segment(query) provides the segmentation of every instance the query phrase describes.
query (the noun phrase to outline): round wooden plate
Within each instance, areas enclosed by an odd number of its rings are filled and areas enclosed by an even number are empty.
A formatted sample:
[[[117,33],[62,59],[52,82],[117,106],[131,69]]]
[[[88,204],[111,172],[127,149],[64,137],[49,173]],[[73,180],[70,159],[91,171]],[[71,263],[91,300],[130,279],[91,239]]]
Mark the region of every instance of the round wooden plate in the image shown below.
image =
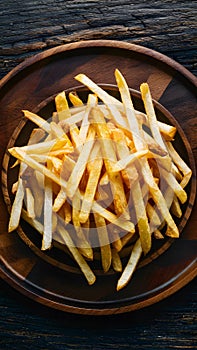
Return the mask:
[[[154,99],[158,101],[171,113],[181,126],[179,134],[182,140],[180,144],[184,159],[191,165],[193,172],[193,178],[187,190],[189,194],[189,201],[185,218],[188,221],[181,234],[181,238],[177,240],[157,259],[137,270],[132,280],[126,288],[118,292],[115,290],[117,278],[116,274],[98,275],[96,284],[89,287],[81,274],[76,274],[60,268],[42,258],[26,245],[16,232],[8,234],[7,229],[9,214],[1,192],[0,199],[1,216],[0,227],[0,276],[6,280],[15,288],[33,299],[51,307],[74,313],[89,314],[108,314],[121,313],[138,309],[156,302],[175,292],[197,275],[196,256],[197,247],[196,240],[197,211],[194,202],[196,188],[195,171],[196,145],[196,93],[197,79],[183,67],[167,57],[146,48],[121,42],[109,41],[87,41],[60,46],[37,55],[27,60],[10,72],[0,83],[0,142],[1,162],[14,131],[22,118],[21,109],[34,110],[39,103],[58,92],[78,85],[74,78],[77,73],[85,73],[97,83],[115,84],[114,73],[115,68],[119,68],[127,80],[130,87],[137,90],[142,82],[148,81]],[[191,144],[189,148],[185,135]]]

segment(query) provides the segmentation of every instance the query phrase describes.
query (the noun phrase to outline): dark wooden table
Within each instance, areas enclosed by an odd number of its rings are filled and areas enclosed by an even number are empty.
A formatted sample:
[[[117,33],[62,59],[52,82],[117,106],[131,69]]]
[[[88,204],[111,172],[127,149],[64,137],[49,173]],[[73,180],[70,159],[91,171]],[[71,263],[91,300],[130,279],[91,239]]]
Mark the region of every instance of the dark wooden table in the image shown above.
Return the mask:
[[[73,0],[69,1],[57,0],[46,0],[6,1],[0,0],[0,78],[4,77],[9,71],[26,58],[44,50],[55,46],[80,40],[97,39],[111,39],[124,41],[145,46],[163,53],[179,62],[197,76],[197,29],[196,25],[197,11],[197,1],[155,0],[146,1],[118,0],[105,1],[101,0]],[[197,326],[196,300],[197,292],[196,279],[170,297],[154,305],[132,313],[117,316],[99,317],[93,317],[72,315],[53,310],[36,303],[19,294],[2,280],[0,280],[0,349],[94,349],[98,350],[105,349],[193,349],[197,348]]]

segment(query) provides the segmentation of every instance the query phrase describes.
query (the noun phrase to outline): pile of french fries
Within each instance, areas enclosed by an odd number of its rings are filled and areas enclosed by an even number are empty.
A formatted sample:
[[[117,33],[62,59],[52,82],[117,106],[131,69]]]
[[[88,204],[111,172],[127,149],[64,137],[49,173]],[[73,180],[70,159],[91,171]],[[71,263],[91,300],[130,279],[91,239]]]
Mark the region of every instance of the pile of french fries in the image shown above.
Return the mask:
[[[27,110],[23,111],[26,118],[34,122],[37,126],[32,132],[27,145],[9,149],[10,154],[17,159],[14,166],[19,165],[19,174],[17,182],[13,184],[12,190],[15,195],[9,222],[9,232],[17,229],[21,217],[42,234],[42,250],[49,250],[55,241],[67,246],[68,251],[78,265],[90,285],[94,283],[96,279],[92,261],[100,259],[100,263],[105,274],[111,267],[120,274],[117,284],[118,291],[128,284],[136,268],[141,257],[150,251],[153,238],[162,239],[166,235],[175,238],[179,237],[179,231],[173,217],[182,217],[181,204],[185,203],[187,199],[185,188],[191,177],[191,170],[175,150],[173,143],[176,131],[175,127],[158,121],[156,115],[148,83],[143,83],[140,87],[145,112],[135,110],[127,83],[120,71],[116,68],[115,77],[121,100],[115,98],[82,73],[74,78],[89,89],[87,101],[82,101],[76,92],[71,92],[66,96],[65,92],[59,93],[55,98],[56,110],[48,121]],[[127,264],[123,263],[123,257],[127,259]]]

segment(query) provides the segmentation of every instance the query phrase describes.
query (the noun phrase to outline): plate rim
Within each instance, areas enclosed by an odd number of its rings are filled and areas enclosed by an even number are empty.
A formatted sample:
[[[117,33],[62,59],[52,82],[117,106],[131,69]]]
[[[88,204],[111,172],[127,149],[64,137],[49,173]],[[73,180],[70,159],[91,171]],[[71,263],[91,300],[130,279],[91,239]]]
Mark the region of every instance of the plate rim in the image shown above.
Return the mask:
[[[188,79],[197,87],[197,77],[192,73],[185,67],[173,59],[162,53],[153,49],[149,48],[145,46],[135,44],[116,40],[101,40],[84,40],[78,41],[56,46],[31,56],[25,59],[21,63],[16,66],[9,72],[0,80],[0,89],[12,78],[19,73],[24,69],[42,60],[54,55],[64,52],[82,48],[105,47],[109,47],[128,50],[131,51],[149,56],[166,64],[176,70],[177,70]]]

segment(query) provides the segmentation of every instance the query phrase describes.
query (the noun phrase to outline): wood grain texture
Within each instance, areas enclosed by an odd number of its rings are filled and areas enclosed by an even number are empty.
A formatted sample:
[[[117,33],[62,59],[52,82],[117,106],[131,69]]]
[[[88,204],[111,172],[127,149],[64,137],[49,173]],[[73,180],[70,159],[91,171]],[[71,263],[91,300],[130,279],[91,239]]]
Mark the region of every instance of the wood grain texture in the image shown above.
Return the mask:
[[[66,1],[60,0],[50,1],[33,1],[29,0],[24,2],[16,1],[17,5],[13,7],[13,1],[9,0],[6,1],[0,0],[0,26],[1,30],[0,47],[0,61],[1,77],[7,73],[10,69],[27,57],[42,50],[62,44],[80,40],[101,39],[110,39],[123,40],[152,48],[168,55],[196,73],[196,61],[197,35],[196,31],[197,1],[158,1],[151,0],[147,3],[145,0],[141,1],[120,0],[105,1],[101,0],[93,1]],[[184,55],[187,50],[187,56]]]
[[[35,307],[35,304],[23,297],[15,291],[10,291],[3,280],[0,284],[1,293],[0,316],[0,349],[36,349],[59,350],[102,350],[111,349],[115,350],[146,349],[160,350],[181,348],[182,349],[196,349],[197,344],[196,339],[197,333],[196,324],[197,320],[196,309],[197,287],[195,281],[191,282],[188,286],[166,300],[145,310],[135,313],[96,319],[85,316],[65,315],[58,311],[52,311],[43,306]]]
[[[0,74],[1,78],[20,62],[36,53],[63,43],[68,43],[74,41],[92,39],[114,39],[143,45],[161,52],[176,60],[190,70],[193,74],[197,75],[197,32],[196,27],[197,1],[160,0],[140,1],[125,0],[93,1],[74,0],[70,1],[45,0],[7,1],[0,0]],[[173,349],[197,349],[196,339],[197,335],[196,325],[197,321],[196,304],[197,296],[196,281],[192,282],[174,295],[156,305],[149,307],[143,311],[97,320],[83,316],[66,315],[35,304],[11,289],[5,282],[1,281],[0,286],[0,349],[7,349],[73,349],[93,349],[97,350],[106,349]],[[187,126],[193,130],[190,140],[197,150],[196,121],[190,116]],[[4,226],[4,212],[0,215],[0,227]],[[184,112],[184,100],[180,93],[180,100]],[[190,233],[195,239],[196,235],[195,230]]]

